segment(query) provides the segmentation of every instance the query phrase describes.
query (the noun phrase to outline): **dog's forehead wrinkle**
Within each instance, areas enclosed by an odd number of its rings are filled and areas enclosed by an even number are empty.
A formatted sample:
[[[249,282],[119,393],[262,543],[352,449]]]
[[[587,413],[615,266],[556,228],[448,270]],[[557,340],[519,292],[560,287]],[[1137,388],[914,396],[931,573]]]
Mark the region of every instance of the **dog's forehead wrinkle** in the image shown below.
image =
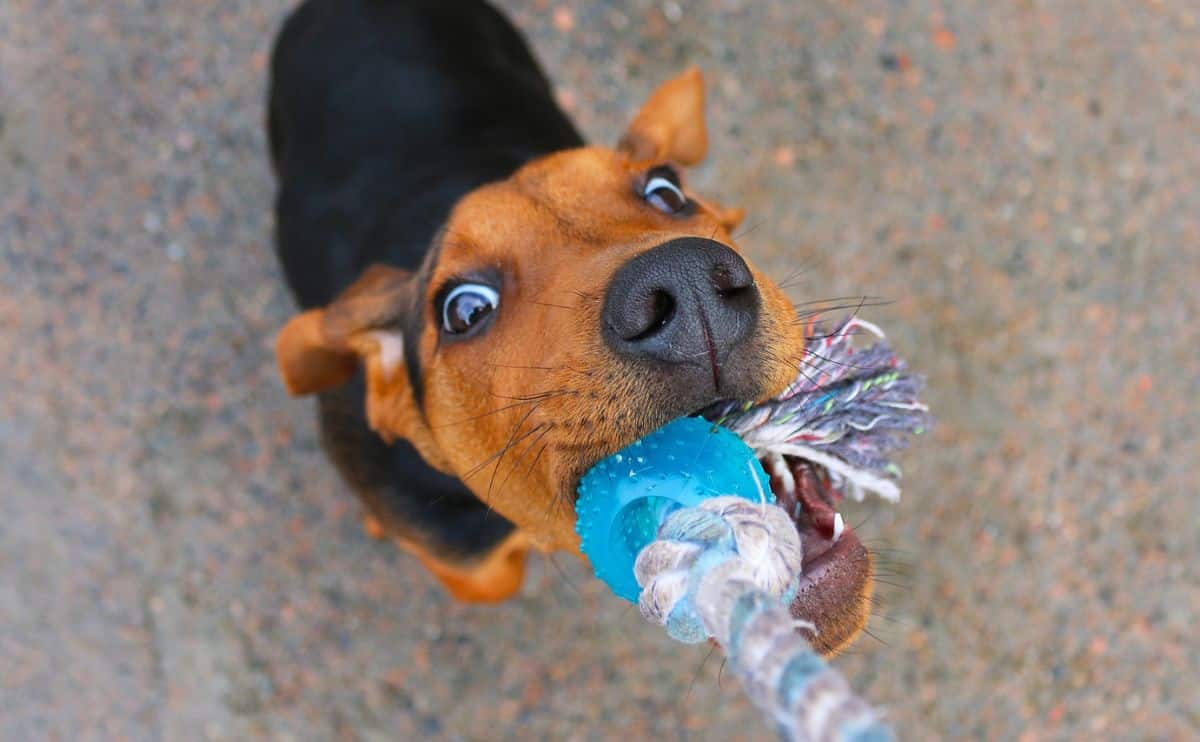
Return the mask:
[[[477,254],[480,250],[480,241],[476,239],[463,228],[454,228],[449,221],[439,235],[433,245],[430,253],[422,264],[421,269],[427,283],[438,273],[443,263],[452,263],[462,254],[468,255]]]
[[[564,208],[539,190],[518,179],[515,183],[515,187],[526,202],[539,212],[553,220],[560,233],[555,236],[567,238],[578,243],[593,245],[605,243],[610,237],[588,228],[580,217],[591,215],[580,213]]]

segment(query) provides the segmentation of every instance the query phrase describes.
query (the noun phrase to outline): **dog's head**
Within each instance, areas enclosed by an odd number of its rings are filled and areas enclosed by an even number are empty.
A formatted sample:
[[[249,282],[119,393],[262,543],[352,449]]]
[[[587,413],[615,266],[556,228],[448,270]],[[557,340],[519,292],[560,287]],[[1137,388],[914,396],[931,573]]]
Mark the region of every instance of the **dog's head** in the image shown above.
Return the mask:
[[[311,393],[345,381],[361,366],[366,370],[368,421],[382,437],[408,439],[431,465],[453,475],[545,549],[577,549],[573,505],[578,479],[593,463],[674,418],[697,412],[722,399],[757,400],[777,394],[794,378],[803,351],[804,331],[782,290],[741,257],[731,235],[742,213],[702,198],[687,186],[683,170],[702,161],[707,151],[703,81],[693,69],[659,88],[636,115],[616,149],[589,147],[560,152],[529,163],[507,179],[478,188],[459,200],[417,273],[374,267],[330,306],[295,317],[282,331],[278,347],[282,373],[292,393]]]

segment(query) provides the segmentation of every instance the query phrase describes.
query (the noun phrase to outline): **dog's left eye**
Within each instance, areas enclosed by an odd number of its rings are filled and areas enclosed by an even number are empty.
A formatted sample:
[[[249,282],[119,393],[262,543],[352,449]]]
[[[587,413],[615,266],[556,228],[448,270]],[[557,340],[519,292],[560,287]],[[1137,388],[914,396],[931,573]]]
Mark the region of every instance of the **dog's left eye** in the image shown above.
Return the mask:
[[[442,325],[445,332],[457,335],[465,333],[477,326],[498,308],[500,299],[498,292],[488,285],[467,283],[456,286],[445,297],[442,304]]]
[[[670,166],[659,166],[652,169],[647,173],[642,191],[643,198],[650,204],[662,212],[669,215],[676,215],[685,212],[691,204],[682,190],[678,174]]]

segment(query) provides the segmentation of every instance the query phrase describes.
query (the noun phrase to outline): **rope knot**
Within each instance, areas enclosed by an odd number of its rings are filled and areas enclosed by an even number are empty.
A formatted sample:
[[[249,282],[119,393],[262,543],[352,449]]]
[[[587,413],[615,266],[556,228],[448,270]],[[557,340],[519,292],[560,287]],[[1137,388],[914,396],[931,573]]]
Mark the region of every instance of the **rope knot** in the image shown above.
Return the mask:
[[[723,589],[712,589],[712,585],[735,584],[740,591],[757,590],[786,604],[793,597],[801,570],[802,552],[800,538],[795,526],[781,508],[754,503],[739,497],[723,496],[709,499],[696,507],[678,510],[667,518],[660,529],[658,539],[641,551],[635,564],[635,575],[640,587],[639,608],[647,619],[664,626],[674,639],[688,643],[702,642],[710,636],[698,611],[700,602],[722,599]]]
[[[797,629],[813,625],[793,619],[788,607],[795,594],[802,569],[802,545],[797,529],[783,508],[723,495],[670,514],[660,527],[657,538],[640,552],[633,568],[640,589],[639,606],[644,617],[665,627],[674,639],[693,644],[712,638],[724,647],[731,666],[741,679],[749,697],[774,720],[782,738],[792,741],[832,739],[863,742],[894,739],[872,710],[813,651]]]

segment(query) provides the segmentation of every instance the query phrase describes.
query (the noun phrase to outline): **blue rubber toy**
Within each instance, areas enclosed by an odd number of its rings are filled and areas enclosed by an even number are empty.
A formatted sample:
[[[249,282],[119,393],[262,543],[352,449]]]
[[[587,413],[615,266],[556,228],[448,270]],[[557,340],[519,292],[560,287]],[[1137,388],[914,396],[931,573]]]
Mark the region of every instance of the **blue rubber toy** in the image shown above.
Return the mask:
[[[679,418],[595,464],[583,477],[578,489],[576,530],[581,538],[581,547],[598,577],[619,596],[636,603],[640,590],[633,573],[638,553],[656,538],[660,524],[675,510],[696,506],[709,497],[735,495],[752,501],[774,503],[767,476],[753,451],[733,432],[700,418]]]

